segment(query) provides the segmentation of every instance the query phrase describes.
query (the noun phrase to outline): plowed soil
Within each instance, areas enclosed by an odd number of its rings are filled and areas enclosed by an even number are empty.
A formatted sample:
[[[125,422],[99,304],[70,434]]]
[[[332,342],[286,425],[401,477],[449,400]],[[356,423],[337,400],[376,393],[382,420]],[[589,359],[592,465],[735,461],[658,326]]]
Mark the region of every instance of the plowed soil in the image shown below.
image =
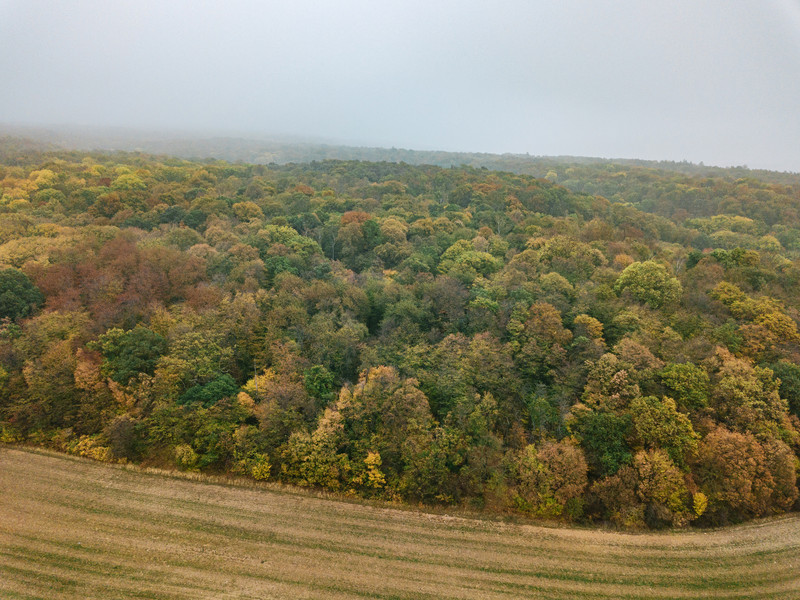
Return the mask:
[[[458,599],[689,598],[800,598],[800,516],[794,515],[720,530],[638,534],[505,523],[393,509],[329,499],[277,487],[240,486],[194,481],[26,449],[0,448],[0,598],[84,599],[91,598],[259,599],[448,598]]]

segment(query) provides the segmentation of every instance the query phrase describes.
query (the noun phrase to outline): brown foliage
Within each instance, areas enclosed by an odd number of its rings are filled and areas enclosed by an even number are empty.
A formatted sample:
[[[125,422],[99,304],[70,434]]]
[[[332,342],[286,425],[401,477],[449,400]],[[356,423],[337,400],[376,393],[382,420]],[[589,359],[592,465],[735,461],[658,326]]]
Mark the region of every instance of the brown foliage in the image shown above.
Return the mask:
[[[790,464],[794,460],[790,449],[779,440],[770,440],[762,444],[752,434],[733,432],[719,426],[707,435],[699,445],[696,471],[702,491],[706,494],[709,500],[709,517],[716,521],[740,520],[749,517],[760,516],[788,508],[797,497],[796,474]]]

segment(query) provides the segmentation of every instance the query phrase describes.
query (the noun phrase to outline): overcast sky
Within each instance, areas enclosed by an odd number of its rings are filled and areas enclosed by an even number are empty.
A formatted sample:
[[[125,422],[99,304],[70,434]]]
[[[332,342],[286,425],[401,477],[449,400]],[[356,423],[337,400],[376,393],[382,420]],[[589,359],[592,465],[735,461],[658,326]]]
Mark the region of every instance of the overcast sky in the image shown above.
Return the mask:
[[[800,171],[800,0],[510,0],[506,1],[372,0],[201,1],[139,0],[0,0],[0,122],[16,124],[77,124],[251,135],[296,135],[335,142],[405,148],[703,161],[707,164]]]

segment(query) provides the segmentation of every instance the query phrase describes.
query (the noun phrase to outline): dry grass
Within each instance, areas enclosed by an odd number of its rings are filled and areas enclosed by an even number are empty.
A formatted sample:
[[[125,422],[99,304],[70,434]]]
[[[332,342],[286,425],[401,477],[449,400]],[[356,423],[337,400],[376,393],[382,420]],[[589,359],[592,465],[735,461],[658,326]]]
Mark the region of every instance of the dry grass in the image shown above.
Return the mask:
[[[212,598],[216,599],[319,598],[436,598],[481,599],[504,598],[800,598],[800,517],[794,516],[715,531],[631,535],[613,532],[507,524],[348,503],[279,488],[265,489],[192,481],[40,452],[0,448],[0,598],[82,599],[87,598]]]

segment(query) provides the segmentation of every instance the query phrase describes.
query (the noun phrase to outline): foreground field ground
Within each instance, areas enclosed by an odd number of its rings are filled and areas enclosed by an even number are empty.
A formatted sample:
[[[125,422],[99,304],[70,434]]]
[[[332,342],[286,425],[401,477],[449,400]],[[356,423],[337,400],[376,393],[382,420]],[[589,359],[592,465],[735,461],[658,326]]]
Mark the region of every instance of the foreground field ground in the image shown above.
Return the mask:
[[[612,532],[499,523],[352,504],[279,489],[259,489],[197,482],[32,451],[0,448],[0,598],[87,598],[293,598],[461,598],[800,598],[800,517],[794,516],[716,531],[632,535]]]

